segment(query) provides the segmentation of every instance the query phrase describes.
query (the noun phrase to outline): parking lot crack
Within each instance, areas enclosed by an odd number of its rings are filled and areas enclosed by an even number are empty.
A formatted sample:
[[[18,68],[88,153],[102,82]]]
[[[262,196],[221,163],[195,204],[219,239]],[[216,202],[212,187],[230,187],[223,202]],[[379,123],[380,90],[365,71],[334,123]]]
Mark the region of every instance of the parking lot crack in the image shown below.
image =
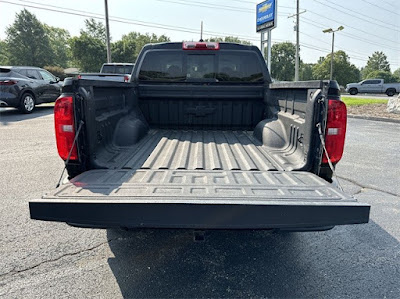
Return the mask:
[[[343,180],[347,181],[356,185],[362,189],[356,193],[354,194],[358,194],[364,191],[367,189],[373,190],[391,195],[393,196],[400,197],[400,194],[384,190],[380,188],[365,184],[362,184],[352,179],[340,176],[336,176],[339,178]]]
[[[56,262],[66,257],[71,257],[79,255],[83,253],[92,251],[112,242],[119,238],[111,238],[113,239],[108,239],[107,241],[100,243],[94,246],[77,251],[63,254],[53,259],[46,260],[42,261],[41,262],[26,268],[20,270],[16,270],[14,269],[6,273],[0,274],[0,279],[5,278],[3,277],[11,276],[23,273],[37,268],[43,265],[50,263]]]

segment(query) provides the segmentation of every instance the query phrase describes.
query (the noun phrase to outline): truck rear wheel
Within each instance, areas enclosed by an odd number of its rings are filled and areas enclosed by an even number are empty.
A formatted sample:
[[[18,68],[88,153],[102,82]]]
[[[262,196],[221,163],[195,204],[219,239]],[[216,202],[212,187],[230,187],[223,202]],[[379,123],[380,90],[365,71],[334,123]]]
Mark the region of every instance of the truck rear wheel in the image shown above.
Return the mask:
[[[391,89],[393,88],[386,90],[387,97],[388,96],[394,96],[395,92],[396,93],[395,89]]]
[[[359,91],[355,88],[351,88],[349,91],[350,95],[356,95],[358,92]]]

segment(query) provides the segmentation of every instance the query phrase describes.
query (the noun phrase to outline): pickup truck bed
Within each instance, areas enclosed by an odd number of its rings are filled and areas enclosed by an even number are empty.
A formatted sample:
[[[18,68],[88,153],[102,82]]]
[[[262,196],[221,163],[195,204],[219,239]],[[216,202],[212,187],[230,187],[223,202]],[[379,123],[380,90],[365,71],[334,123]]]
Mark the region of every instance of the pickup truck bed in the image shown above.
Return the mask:
[[[66,222],[77,226],[92,227],[231,229],[273,229],[318,230],[331,228],[336,225],[368,222],[370,207],[343,193],[330,184],[332,173],[323,158],[319,127],[324,132],[332,125],[331,134],[335,137],[345,131],[345,111],[335,107],[341,107],[337,83],[332,81],[287,82],[270,84],[269,74],[260,52],[256,47],[232,44],[214,45],[213,50],[183,49],[181,42],[146,46],[141,52],[133,73],[134,82],[128,83],[94,80],[66,79],[62,96],[56,105],[56,129],[63,130],[57,143],[62,150],[64,159],[72,147],[72,137],[77,143],[75,158],[66,165],[71,180],[42,198],[29,202],[32,219]],[[343,148],[342,144],[337,147],[339,154]],[[69,146],[64,146],[68,136]]]
[[[273,158],[273,154],[254,137],[252,131],[182,130],[152,129],[137,145],[129,147],[117,147],[106,150],[99,157],[110,169],[91,170],[83,173],[44,198],[30,203],[31,212],[40,219],[64,221],[74,224],[104,227],[131,227],[217,229],[231,228],[244,229],[271,228],[305,230],[310,229],[314,230],[330,228],[334,225],[365,222],[369,214],[369,206],[358,203],[355,199],[344,194],[316,175],[311,173],[298,171],[285,172]],[[286,150],[289,155],[295,151],[289,147]]]
[[[125,148],[121,147],[109,149],[102,153],[102,158],[111,168],[132,169],[168,169],[175,170],[179,169],[190,170],[248,170],[252,171],[259,170],[275,170],[282,169],[273,160],[266,148],[262,146],[261,142],[255,139],[251,131],[173,130],[152,129],[148,133],[136,146]]]

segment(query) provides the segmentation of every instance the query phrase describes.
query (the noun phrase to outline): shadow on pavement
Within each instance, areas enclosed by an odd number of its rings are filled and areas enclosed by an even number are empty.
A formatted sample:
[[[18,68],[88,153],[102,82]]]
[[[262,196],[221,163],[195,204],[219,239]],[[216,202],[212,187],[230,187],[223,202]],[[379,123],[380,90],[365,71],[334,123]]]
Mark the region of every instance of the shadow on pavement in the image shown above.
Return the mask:
[[[150,297],[319,297],[400,297],[400,259],[399,242],[374,222],[364,225],[338,227],[326,232],[304,233],[276,233],[265,231],[209,231],[205,242],[194,242],[192,232],[187,230],[140,230],[134,231],[108,230],[108,238],[113,240],[109,244],[115,257],[107,260],[125,298]]]
[[[51,106],[47,105],[45,106],[39,106],[35,107],[35,110],[30,114],[24,114],[20,112],[17,108],[0,108],[0,123],[3,125],[7,125],[7,123],[17,122],[25,120],[32,119],[39,117],[45,116],[51,114],[53,114],[54,108],[54,106]]]

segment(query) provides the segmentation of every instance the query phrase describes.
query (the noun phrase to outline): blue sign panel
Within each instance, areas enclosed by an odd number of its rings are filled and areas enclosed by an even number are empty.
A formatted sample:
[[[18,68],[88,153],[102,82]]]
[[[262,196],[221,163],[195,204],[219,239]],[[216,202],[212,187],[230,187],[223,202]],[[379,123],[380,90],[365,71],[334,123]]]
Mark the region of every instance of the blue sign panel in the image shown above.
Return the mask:
[[[276,10],[276,0],[268,0],[261,3],[257,4],[256,19],[256,24],[257,32],[276,27],[276,19],[277,15]]]

